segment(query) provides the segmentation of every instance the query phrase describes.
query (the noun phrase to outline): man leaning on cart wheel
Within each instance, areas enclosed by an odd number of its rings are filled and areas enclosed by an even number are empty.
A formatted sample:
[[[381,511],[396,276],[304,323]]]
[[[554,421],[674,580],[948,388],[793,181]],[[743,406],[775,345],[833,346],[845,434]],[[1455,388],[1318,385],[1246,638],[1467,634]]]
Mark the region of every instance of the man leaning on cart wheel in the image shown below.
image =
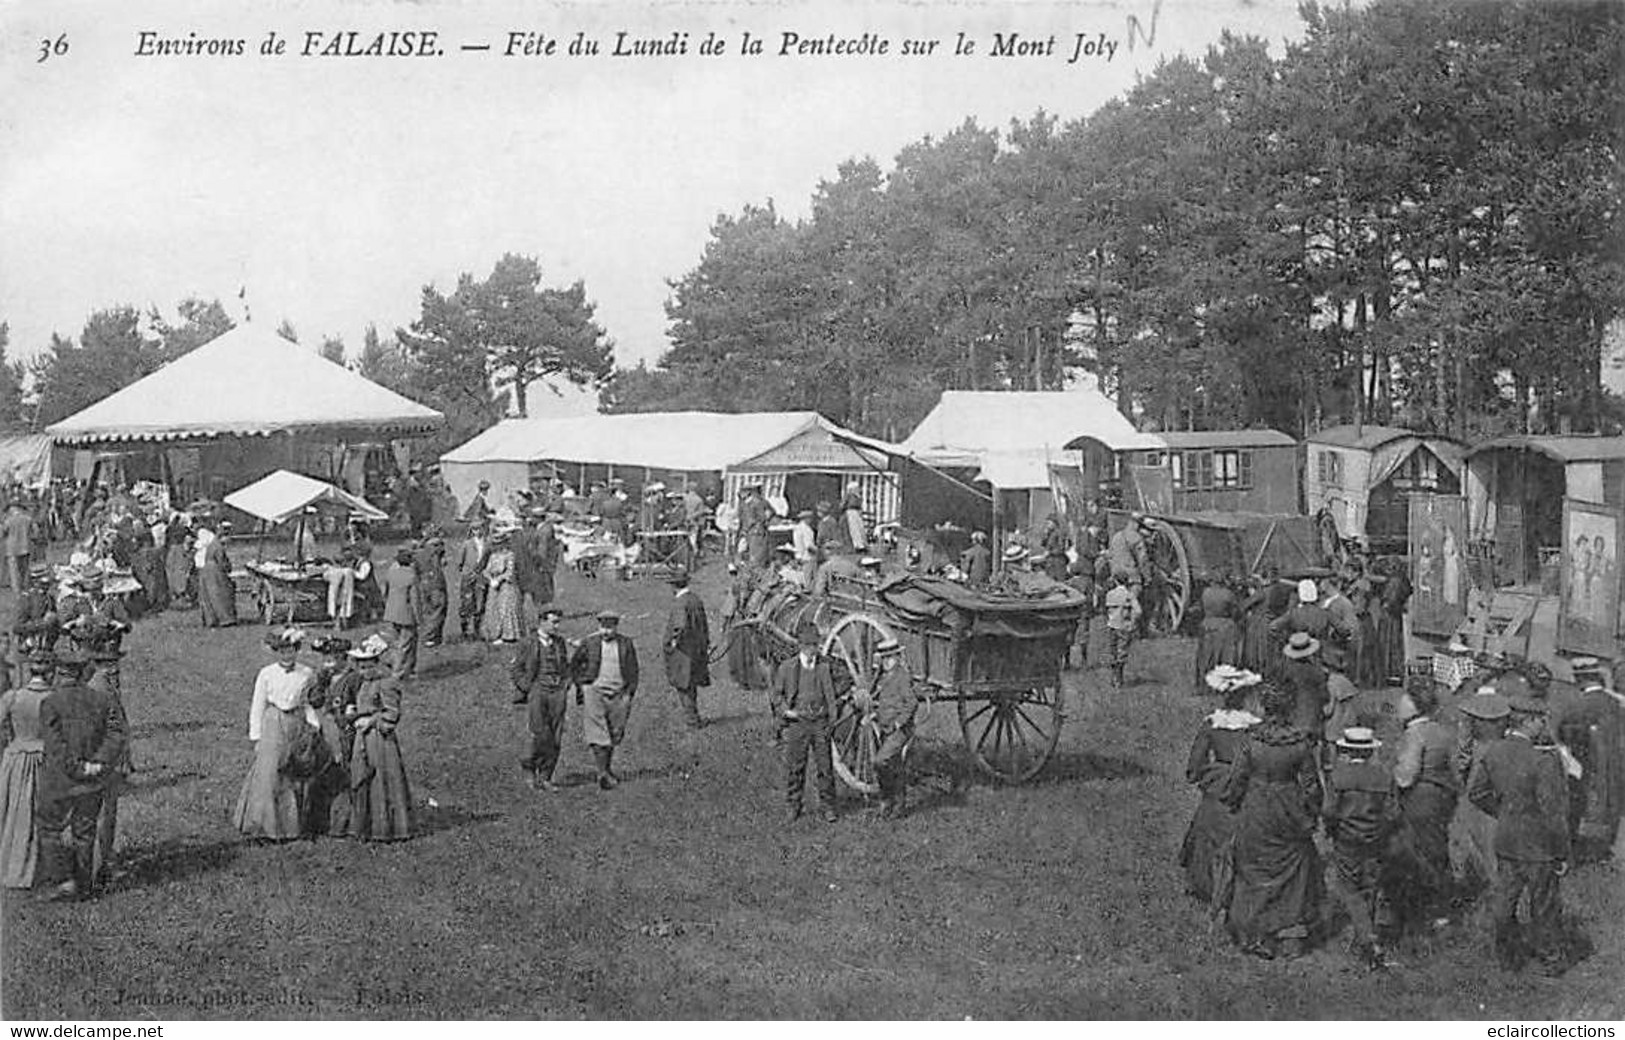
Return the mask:
[[[788,821],[794,821],[801,815],[807,762],[810,752],[817,791],[824,819],[832,824],[837,820],[831,753],[830,726],[836,712],[836,697],[828,664],[818,653],[820,638],[818,628],[809,622],[797,629],[798,655],[778,665],[770,692],[770,699],[774,715],[785,722],[784,753]]]

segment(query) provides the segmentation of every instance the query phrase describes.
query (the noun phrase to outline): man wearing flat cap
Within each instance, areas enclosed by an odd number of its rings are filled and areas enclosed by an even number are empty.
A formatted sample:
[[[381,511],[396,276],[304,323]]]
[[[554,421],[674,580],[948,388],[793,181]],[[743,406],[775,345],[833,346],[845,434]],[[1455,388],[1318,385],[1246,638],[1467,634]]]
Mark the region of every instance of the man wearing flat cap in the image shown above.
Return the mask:
[[[902,814],[906,792],[905,752],[913,736],[917,703],[902,644],[893,637],[879,643],[875,650],[879,676],[874,697],[873,721],[881,736],[873,759],[879,788],[881,816],[887,819],[895,818]]]
[[[52,571],[47,565],[36,565],[30,569],[30,585],[17,599],[11,626],[13,659],[17,667],[17,685],[26,682],[26,658],[28,653],[37,648],[49,649],[54,647],[60,635],[60,620],[52,591]]]
[[[670,581],[676,592],[668,615],[663,641],[663,659],[668,680],[676,693],[689,729],[699,729],[704,725],[697,706],[698,688],[710,686],[709,663],[710,646],[708,622],[704,604],[691,587],[688,576],[684,573],[674,576]]]
[[[82,677],[91,662],[82,651],[74,650],[58,655],[59,684],[40,706],[40,719],[44,750],[36,795],[35,811],[41,849],[41,877],[51,888],[49,900],[73,900],[90,894],[94,886],[94,840],[107,778],[122,756],[126,735],[123,718],[110,697],[83,684]]]
[[[600,790],[612,790],[620,782],[612,770],[613,753],[624,738],[632,700],[638,688],[639,676],[638,657],[632,640],[618,632],[620,616],[611,609],[598,613],[599,631],[586,639],[576,648],[571,660],[572,677],[578,685],[578,702],[583,708],[583,735],[594,756]]]
[[[510,669],[510,677],[516,692],[515,703],[528,703],[528,727],[532,737],[529,755],[520,762],[534,789],[552,792],[558,790],[551,780],[559,757],[571,678],[569,645],[557,628],[564,612],[556,604],[541,607],[537,630],[533,637],[520,640],[518,651]]]
[[[1474,762],[1466,789],[1471,803],[1495,818],[1494,841],[1496,876],[1490,894],[1494,949],[1503,969],[1520,970],[1532,951],[1543,974],[1560,974],[1566,966],[1560,929],[1559,877],[1566,871],[1570,850],[1567,824],[1568,796],[1564,763],[1554,747],[1541,747],[1547,716],[1545,703],[1527,696],[1510,698],[1511,725],[1506,739],[1488,744]],[[1528,894],[1528,924],[1521,927],[1517,919],[1518,904]]]
[[[785,723],[784,743],[785,787],[789,821],[795,821],[802,812],[807,763],[810,754],[821,809],[826,822],[836,822],[835,791],[832,769],[830,728],[837,711],[836,696],[828,663],[819,654],[820,635],[816,626],[806,621],[797,630],[798,654],[778,665],[770,691],[770,702],[774,716]]]
[[[1381,745],[1370,728],[1348,728],[1336,742],[1337,758],[1329,773],[1323,795],[1322,814],[1332,846],[1331,890],[1349,915],[1353,933],[1352,953],[1366,966],[1375,969],[1389,966],[1376,932],[1375,924],[1385,852],[1398,826],[1401,812],[1395,782],[1388,770],[1376,764],[1372,758]]]

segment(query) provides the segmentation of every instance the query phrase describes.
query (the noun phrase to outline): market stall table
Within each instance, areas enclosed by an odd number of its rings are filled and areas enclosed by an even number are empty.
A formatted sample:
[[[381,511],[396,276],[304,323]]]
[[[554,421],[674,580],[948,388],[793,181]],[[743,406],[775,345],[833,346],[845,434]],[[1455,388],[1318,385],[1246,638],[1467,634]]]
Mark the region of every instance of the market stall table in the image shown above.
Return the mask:
[[[330,565],[318,563],[298,567],[279,561],[251,561],[243,565],[254,581],[253,596],[256,610],[268,625],[280,619],[286,622],[325,620],[328,588],[327,571]]]

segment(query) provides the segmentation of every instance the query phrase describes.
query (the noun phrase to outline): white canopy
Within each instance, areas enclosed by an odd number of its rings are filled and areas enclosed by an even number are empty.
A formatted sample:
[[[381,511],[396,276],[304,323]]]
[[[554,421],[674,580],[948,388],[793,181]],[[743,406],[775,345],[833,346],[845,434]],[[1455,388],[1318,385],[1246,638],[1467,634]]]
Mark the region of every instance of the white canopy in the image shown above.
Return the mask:
[[[260,435],[299,430],[354,430],[378,433],[411,433],[436,429],[444,420],[438,412],[407,399],[260,326],[245,324],[230,330],[135,383],[47,429],[58,442],[159,441],[227,435]]]
[[[441,464],[550,461],[620,465],[695,472],[724,470],[764,454],[810,428],[833,425],[814,412],[738,413],[664,412],[585,416],[547,419],[512,419],[504,421],[441,456]]]
[[[285,470],[280,470],[225,496],[224,503],[272,523],[280,523],[296,517],[308,506],[320,503],[328,503],[342,507],[371,521],[383,521],[389,519],[386,514],[361,498],[344,490],[319,480]]]

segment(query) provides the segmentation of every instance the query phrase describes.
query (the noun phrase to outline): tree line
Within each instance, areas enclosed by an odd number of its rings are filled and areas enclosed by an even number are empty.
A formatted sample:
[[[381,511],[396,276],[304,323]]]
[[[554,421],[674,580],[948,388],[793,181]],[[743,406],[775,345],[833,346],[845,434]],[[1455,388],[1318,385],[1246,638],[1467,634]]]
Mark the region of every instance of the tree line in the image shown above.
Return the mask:
[[[807,219],[787,221],[770,202],[718,217],[698,265],[670,285],[670,349],[655,366],[618,371],[601,396],[606,410],[812,408],[860,431],[887,438],[905,435],[945,389],[1058,388],[1076,367],[1092,369],[1124,410],[1164,429],[1270,426],[1295,435],[1338,421],[1389,422],[1462,433],[1612,429],[1618,411],[1600,388],[1601,345],[1621,306],[1620,73],[1625,7],[1614,2],[1379,1],[1359,8],[1301,6],[1305,35],[1276,58],[1259,39],[1226,35],[1201,58],[1175,58],[1091,115],[1065,123],[1042,111],[999,132],[973,123],[905,147],[886,172],[872,159],[851,159],[815,191]]]
[[[901,439],[947,389],[1057,389],[1080,369],[1092,371],[1125,412],[1163,429],[1271,426],[1296,436],[1336,421],[1388,422],[1467,435],[1506,431],[1614,430],[1625,410],[1601,389],[1602,346],[1625,293],[1619,163],[1625,116],[1618,55],[1625,52],[1625,6],[1608,0],[1377,0],[1360,8],[1301,6],[1305,34],[1276,57],[1260,39],[1227,34],[1203,56],[1168,60],[1124,95],[1071,122],[1041,111],[1000,131],[974,123],[905,146],[887,171],[871,158],[849,158],[813,194],[807,218],[788,221],[769,200],[717,218],[698,264],[668,284],[669,348],[655,366],[613,369],[613,347],[582,284],[546,286],[536,257],[505,254],[482,279],[464,272],[450,291],[424,286],[416,321],[385,336],[370,326],[351,368],[448,416],[434,447],[449,448],[526,405],[526,386],[548,375],[599,388],[603,411],[813,409],[866,434]],[[0,323],[0,425],[42,429],[232,327],[220,302],[186,299],[174,321],[124,305],[95,312],[76,340],[56,334],[27,364],[5,361],[5,325]],[[327,336],[320,351],[342,362],[345,344]]]

